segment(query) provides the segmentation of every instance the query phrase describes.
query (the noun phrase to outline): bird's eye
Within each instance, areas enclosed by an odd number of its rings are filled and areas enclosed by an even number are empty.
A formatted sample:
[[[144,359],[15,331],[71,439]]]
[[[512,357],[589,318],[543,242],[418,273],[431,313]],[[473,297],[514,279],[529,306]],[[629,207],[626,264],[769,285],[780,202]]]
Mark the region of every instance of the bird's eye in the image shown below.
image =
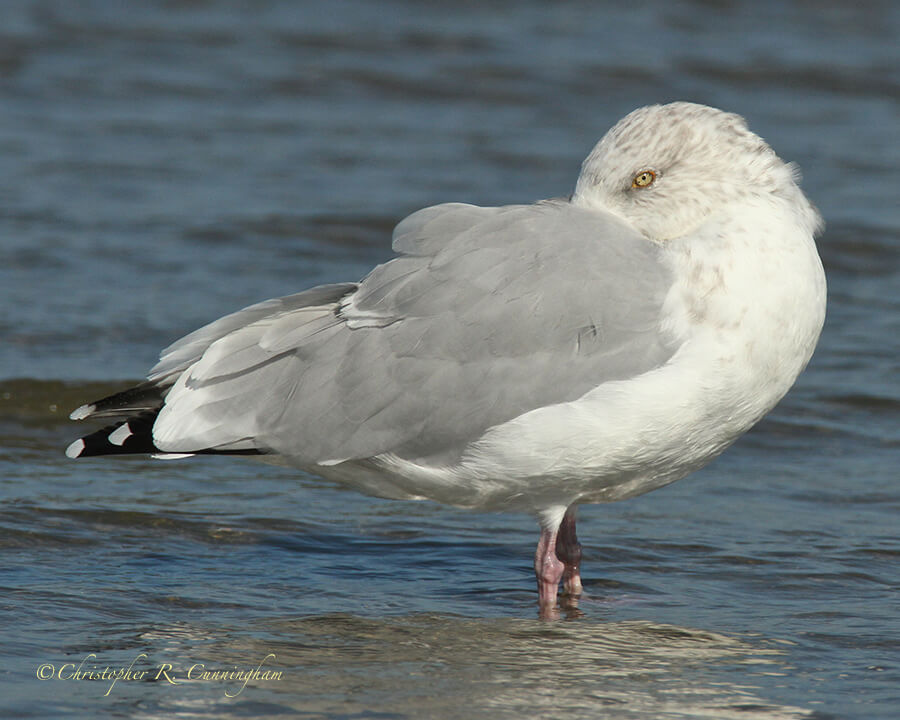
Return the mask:
[[[645,188],[651,185],[656,180],[656,173],[651,170],[643,170],[635,175],[632,182],[632,188]]]

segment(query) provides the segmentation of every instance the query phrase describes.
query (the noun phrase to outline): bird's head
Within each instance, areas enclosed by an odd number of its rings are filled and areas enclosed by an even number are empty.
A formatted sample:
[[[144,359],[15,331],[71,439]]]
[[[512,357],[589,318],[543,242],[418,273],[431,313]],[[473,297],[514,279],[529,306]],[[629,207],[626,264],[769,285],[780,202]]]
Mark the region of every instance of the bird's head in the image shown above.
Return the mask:
[[[742,117],[703,105],[683,102],[639,108],[622,119],[601,139],[584,162],[572,199],[574,205],[605,209],[622,218],[651,240],[664,242],[694,231],[712,215],[725,211],[734,203],[760,198],[794,205],[802,216],[798,218],[812,233],[820,226],[821,219],[799,189],[796,169],[780,159],[764,140],[749,130]]]

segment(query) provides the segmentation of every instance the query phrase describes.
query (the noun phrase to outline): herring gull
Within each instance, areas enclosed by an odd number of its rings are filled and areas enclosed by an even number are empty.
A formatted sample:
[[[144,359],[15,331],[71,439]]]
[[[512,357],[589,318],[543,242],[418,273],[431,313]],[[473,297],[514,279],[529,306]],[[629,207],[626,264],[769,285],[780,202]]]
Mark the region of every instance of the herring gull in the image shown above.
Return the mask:
[[[327,285],[254,305],[217,320],[167,347],[143,384],[74,410],[72,419],[103,418],[114,423],[69,445],[69,457],[130,453],[171,457],[215,453],[263,456],[380,497],[429,500],[472,509],[529,511],[537,516],[541,530],[534,563],[542,617],[555,617],[559,584],[573,598],[581,592],[580,547],[574,529],[578,503],[616,501],[660,488],[707,464],[771,410],[792,385],[813,354],[824,320],[827,287],[814,239],[823,222],[798,186],[797,173],[736,115],[690,102],[638,108],[616,124],[590,152],[570,198],[491,208],[451,202],[419,210],[398,223],[392,236],[396,258],[373,269],[362,281]]]

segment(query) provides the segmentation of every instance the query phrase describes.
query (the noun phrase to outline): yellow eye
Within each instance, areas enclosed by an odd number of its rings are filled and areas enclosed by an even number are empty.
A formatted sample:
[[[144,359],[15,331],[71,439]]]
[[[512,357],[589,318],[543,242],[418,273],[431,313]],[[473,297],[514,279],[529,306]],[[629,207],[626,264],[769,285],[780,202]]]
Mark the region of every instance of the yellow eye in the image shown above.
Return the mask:
[[[651,170],[644,170],[635,175],[632,182],[632,188],[644,188],[649,186],[656,180],[656,174]]]

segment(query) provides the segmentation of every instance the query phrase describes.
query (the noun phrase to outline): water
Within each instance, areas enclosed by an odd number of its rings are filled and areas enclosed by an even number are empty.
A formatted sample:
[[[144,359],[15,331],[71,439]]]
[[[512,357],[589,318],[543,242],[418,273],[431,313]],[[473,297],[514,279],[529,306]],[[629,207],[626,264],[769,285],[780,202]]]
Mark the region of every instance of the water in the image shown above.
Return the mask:
[[[557,3],[149,2],[124,4],[23,0],[0,6],[0,580],[0,714],[9,717],[604,718],[895,718],[900,710],[897,511],[900,228],[897,127],[900,119],[900,7],[895,3]],[[639,104],[688,98],[740,112],[782,155],[803,167],[805,189],[829,222],[820,246],[830,285],[829,315],[818,353],[792,393],[764,422],[709,468],[673,486],[624,503],[582,508],[586,596],[564,622],[538,622],[530,564],[537,533],[531,518],[368,499],[291,471],[221,457],[168,463],[135,458],[71,462],[60,453],[80,429],[64,420],[71,408],[142,376],[164,344],[226,311],[322,282],[357,278],[387,256],[391,225],[411,210],[448,199],[495,205],[569,193],[584,155],[609,125]],[[142,680],[75,680],[78,665],[90,675],[132,666]],[[257,669],[265,674],[247,682],[203,674]]]

